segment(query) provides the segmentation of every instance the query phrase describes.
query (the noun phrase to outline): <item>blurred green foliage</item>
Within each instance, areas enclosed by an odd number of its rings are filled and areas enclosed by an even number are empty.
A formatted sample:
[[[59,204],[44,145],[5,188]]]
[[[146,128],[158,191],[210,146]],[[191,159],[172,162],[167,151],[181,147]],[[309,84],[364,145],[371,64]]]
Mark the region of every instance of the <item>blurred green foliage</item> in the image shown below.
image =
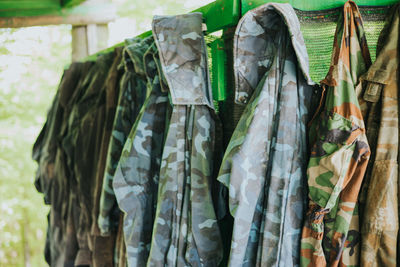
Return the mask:
[[[43,250],[45,242],[48,208],[44,204],[42,195],[38,193],[33,185],[36,165],[31,159],[31,148],[45,120],[47,110],[54,96],[63,68],[70,61],[71,46],[70,26],[53,26],[51,27],[37,27],[17,29],[0,29],[0,42],[2,46],[0,50],[0,215],[0,266],[46,266],[43,256]]]

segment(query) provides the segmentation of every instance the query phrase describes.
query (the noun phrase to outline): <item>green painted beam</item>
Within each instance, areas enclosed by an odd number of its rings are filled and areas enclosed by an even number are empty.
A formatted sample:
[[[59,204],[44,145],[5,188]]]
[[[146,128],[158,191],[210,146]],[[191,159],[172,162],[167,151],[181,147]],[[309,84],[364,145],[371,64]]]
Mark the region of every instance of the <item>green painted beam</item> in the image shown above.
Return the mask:
[[[56,13],[60,12],[61,8],[59,0],[0,0],[0,17],[9,17],[32,16],[38,16],[52,13]]]
[[[13,10],[18,9],[16,10],[33,9],[49,9],[60,8],[60,2],[57,0],[0,0],[0,10]]]
[[[27,10],[22,14],[33,14],[30,16],[21,16],[21,10],[14,10],[13,12],[7,11],[4,17],[0,10],[0,28],[14,28],[35,26],[48,25],[68,24],[73,25],[102,24],[106,24],[115,19],[116,15],[115,6],[109,2],[103,2],[105,3],[93,4],[84,4],[69,8],[60,8],[51,10],[47,10],[46,14],[42,15],[43,9],[38,10],[34,9]],[[16,16],[10,16],[10,13],[16,13]]]
[[[226,65],[227,57],[224,39],[220,38],[210,43],[211,50],[212,70],[212,85],[213,97],[215,101],[226,101],[227,90],[226,79],[227,75],[226,71],[227,71]]]
[[[0,0],[0,17],[27,17],[34,16],[57,15],[61,15],[71,8],[79,9],[79,4],[83,3],[86,0]],[[99,3],[100,6],[104,6],[104,3]],[[83,4],[81,10],[84,10]]]
[[[348,0],[275,0],[271,1],[261,0],[242,0],[242,15],[248,11],[268,2],[286,3],[290,3],[295,9],[306,11],[313,11],[330,9],[340,7]],[[359,6],[385,6],[394,4],[399,2],[399,0],[355,0],[354,2]]]
[[[32,17],[50,15],[60,15],[61,13],[61,8],[59,7],[57,8],[33,9],[35,8],[16,10],[17,9],[8,10],[0,9],[0,18],[4,18],[23,17]]]
[[[35,8],[50,9],[56,7],[58,8],[63,7],[70,7],[78,5],[84,2],[86,0],[0,0],[0,9],[24,9]]]
[[[235,26],[239,20],[240,14],[240,0],[218,0],[207,5],[193,11],[194,12],[199,12],[203,13],[203,17],[207,26],[207,32],[211,33],[228,27]]]
[[[61,6],[64,7],[70,7],[78,5],[84,2],[86,0],[61,0]]]

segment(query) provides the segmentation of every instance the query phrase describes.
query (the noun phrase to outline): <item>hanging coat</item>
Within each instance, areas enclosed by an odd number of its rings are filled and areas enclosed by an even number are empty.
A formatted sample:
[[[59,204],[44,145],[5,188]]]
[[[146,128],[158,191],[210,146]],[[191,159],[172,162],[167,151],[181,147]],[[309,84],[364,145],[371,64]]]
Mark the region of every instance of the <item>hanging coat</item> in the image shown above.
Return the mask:
[[[76,89],[82,79],[82,75],[86,75],[85,71],[91,63],[73,63],[64,73],[52,105],[47,115],[47,120],[40,134],[33,147],[33,159],[39,163],[35,181],[35,185],[38,191],[44,193],[44,199],[46,204],[50,204],[50,212],[48,216],[48,226],[46,239],[45,256],[47,263],[51,266],[63,265],[67,257],[67,253],[65,248],[68,243],[66,223],[63,219],[68,205],[68,188],[67,183],[68,177],[65,175],[63,166],[64,161],[62,156],[63,152],[59,142],[63,128],[68,123],[65,119],[68,115],[72,105],[74,97],[78,91]]]
[[[321,83],[324,92],[320,107],[313,119],[310,131],[311,154],[307,170],[309,190],[309,205],[301,242],[301,266],[357,266],[359,262],[359,224],[357,199],[370,155],[363,118],[358,101],[358,97],[355,88],[359,82],[360,76],[365,73],[371,63],[370,57],[363,28],[361,15],[355,2],[349,1],[345,3],[343,13],[339,19],[335,35],[331,65],[327,76]]]
[[[56,225],[61,222],[62,231],[55,229],[54,233],[56,242],[50,244],[50,250],[55,251],[59,248],[63,255],[62,262],[52,263],[51,266],[66,266],[64,267],[74,266],[75,259],[79,248],[77,238],[77,231],[79,223],[79,217],[80,209],[76,199],[76,184],[73,178],[73,171],[68,163],[68,158],[63,143],[63,139],[67,136],[69,125],[68,119],[71,115],[72,111],[86,88],[82,85],[87,81],[87,76],[92,72],[92,68],[95,66],[95,62],[87,62],[82,63],[79,72],[80,78],[78,81],[75,77],[71,77],[70,83],[75,83],[76,85],[73,92],[66,92],[60,91],[60,103],[64,109],[63,116],[61,119],[62,123],[61,129],[58,135],[58,147],[55,163],[56,179],[53,181],[51,214],[50,219],[50,226],[52,222]],[[59,237],[65,233],[65,244]]]
[[[163,149],[165,130],[168,122],[167,118],[169,103],[167,89],[163,86],[162,75],[157,67],[158,54],[154,43],[144,55],[145,69],[148,80],[148,86],[151,86],[150,90],[150,94],[145,101],[135,123],[134,124],[123,149],[122,154],[113,179],[113,187],[118,204],[121,210],[125,213],[124,222],[124,233],[127,252],[128,266],[145,266],[149,253],[156,203],[161,157]]]
[[[99,131],[102,140],[98,143],[99,149],[99,155],[97,167],[94,171],[95,173],[95,179],[93,183],[94,190],[92,195],[93,207],[91,211],[92,220],[89,241],[89,247],[92,252],[92,267],[99,267],[112,266],[114,259],[114,249],[116,237],[116,230],[109,236],[101,236],[100,231],[97,224],[99,211],[101,190],[103,186],[103,182],[104,172],[107,156],[108,147],[113,127],[113,123],[116,111],[119,88],[119,82],[123,73],[119,67],[121,60],[123,47],[118,47],[114,49],[114,58],[107,77],[105,81],[105,92],[104,125]]]
[[[37,174],[35,180],[35,186],[38,191],[44,194],[44,200],[46,204],[51,204],[51,185],[55,178],[55,169],[54,164],[58,148],[58,138],[60,134],[62,126],[65,122],[62,119],[65,114],[66,109],[63,101],[66,95],[70,98],[74,93],[74,91],[77,86],[84,68],[85,64],[79,63],[73,63],[69,68],[64,71],[59,87],[55,96],[51,107],[48,112],[46,122],[33,146],[32,157],[38,164]]]
[[[79,98],[76,102],[71,110],[68,120],[66,134],[62,140],[62,145],[67,157],[67,161],[71,176],[71,185],[70,189],[76,197],[73,204],[73,208],[79,216],[79,222],[75,223],[79,248],[75,261],[75,265],[92,265],[92,257],[88,242],[91,225],[93,202],[92,198],[94,186],[95,176],[99,157],[99,153],[102,131],[104,124],[105,98],[105,83],[109,70],[114,58],[114,52],[112,52],[99,56],[87,75],[81,85]]]
[[[155,40],[159,51],[161,65],[169,87],[173,108],[162,157],[156,213],[150,255],[146,266],[217,266],[222,258],[222,244],[211,195],[211,190],[213,182],[213,161],[215,142],[215,114],[208,71],[206,46],[202,31],[202,13],[192,13],[187,15],[154,17],[152,27]]]
[[[143,59],[145,53],[153,40],[150,38],[143,40],[139,38],[135,38],[131,40],[127,39],[125,42],[125,47],[123,53],[123,59],[120,66],[125,70],[120,83],[120,91],[117,109],[113,124],[112,136],[109,145],[106,166],[104,176],[103,187],[100,199],[100,208],[97,222],[102,235],[108,235],[118,227],[118,216],[119,210],[115,198],[112,183],[116,168],[120,158],[123,147],[130,131],[137,117],[147,95],[147,81]]]
[[[306,198],[306,173],[307,151],[306,126],[313,83],[309,75],[308,56],[296,14],[289,4],[270,3],[249,11],[238,23],[234,39],[234,65],[236,101],[247,105],[235,130],[226,151],[218,178],[229,190],[229,207],[234,220],[229,266],[299,266],[300,237]]]
[[[398,3],[391,10],[378,42],[377,59],[362,78],[365,90],[361,95],[363,99],[362,109],[366,124],[367,137],[371,148],[371,157],[363,186],[365,197],[361,203],[363,207],[361,233],[361,266],[383,266],[387,267],[396,266],[397,248],[399,224],[398,209],[398,193],[399,183],[398,174],[399,110],[398,91],[399,41],[399,7]]]

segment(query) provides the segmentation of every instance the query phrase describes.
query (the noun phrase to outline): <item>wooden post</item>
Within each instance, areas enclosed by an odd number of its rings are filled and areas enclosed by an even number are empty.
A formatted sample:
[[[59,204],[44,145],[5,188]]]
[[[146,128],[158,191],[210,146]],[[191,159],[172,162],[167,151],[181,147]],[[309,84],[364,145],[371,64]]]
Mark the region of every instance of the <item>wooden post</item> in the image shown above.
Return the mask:
[[[97,51],[94,51],[97,52],[100,50],[102,50],[108,48],[109,46],[108,42],[109,38],[108,24],[98,24],[96,25],[97,35]],[[92,54],[91,52],[90,54]]]
[[[72,61],[78,61],[88,56],[108,47],[108,28],[107,24],[87,24],[89,25],[75,26],[72,27]]]
[[[47,9],[43,7],[37,12],[41,11],[44,15],[28,15],[31,11],[29,7],[24,8],[23,6],[19,9],[15,16],[7,16],[7,10],[1,10],[1,0],[0,1],[0,28],[14,28],[35,26],[44,25],[49,25],[68,24],[72,25],[72,29],[71,33],[72,37],[72,61],[78,61],[83,59],[88,56],[108,47],[108,23],[116,18],[116,9],[111,0],[86,0],[81,4],[76,6],[63,8],[62,4],[59,10],[52,5]],[[66,0],[66,3],[70,3],[76,0]],[[38,0],[26,0],[34,3]],[[61,1],[55,0],[56,3]],[[7,1],[11,3],[13,1]]]
[[[87,40],[86,33],[86,26],[74,26],[73,25],[71,35],[72,33],[72,62],[77,61],[88,56]]]

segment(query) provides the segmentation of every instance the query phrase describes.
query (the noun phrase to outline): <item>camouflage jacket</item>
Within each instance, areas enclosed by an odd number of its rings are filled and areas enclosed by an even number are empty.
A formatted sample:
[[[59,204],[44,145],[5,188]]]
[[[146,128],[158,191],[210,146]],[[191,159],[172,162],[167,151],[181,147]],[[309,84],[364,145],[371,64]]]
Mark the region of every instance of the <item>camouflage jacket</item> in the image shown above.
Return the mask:
[[[100,199],[100,206],[98,218],[98,225],[102,235],[108,235],[117,228],[118,216],[119,210],[116,204],[112,183],[116,168],[120,158],[122,150],[128,135],[136,119],[146,97],[147,93],[145,69],[143,61],[144,54],[148,48],[151,40],[143,40],[139,38],[125,41],[126,45],[123,52],[123,61],[121,67],[125,69],[123,76],[120,83],[120,91],[116,113],[113,124],[112,136],[108,147],[107,158],[104,176],[103,186]]]
[[[168,122],[167,117],[169,106],[167,90],[162,84],[162,75],[157,67],[158,53],[154,43],[144,55],[144,60],[145,68],[150,94],[145,101],[141,110],[130,132],[122,152],[121,157],[114,176],[113,183],[114,192],[120,209],[125,213],[124,222],[124,233],[127,252],[128,266],[145,266],[149,254],[155,210],[160,167],[161,157],[163,149],[164,139],[166,127]]]
[[[44,194],[44,199],[46,204],[51,204],[51,192],[51,183],[54,179],[55,172],[54,167],[54,163],[58,147],[58,139],[63,122],[62,118],[64,113],[63,105],[60,102],[60,95],[72,95],[77,84],[80,78],[82,64],[74,63],[66,70],[64,72],[55,97],[47,115],[47,120],[34,144],[32,152],[32,158],[38,163],[38,167],[35,182],[36,189],[40,192]]]
[[[234,69],[236,88],[236,102],[247,105],[235,130],[225,153],[218,179],[229,189],[229,208],[234,220],[229,266],[299,266],[300,237],[307,194],[305,190],[307,153],[306,125],[308,118],[309,100],[311,96],[313,83],[309,75],[308,56],[296,14],[289,4],[273,4],[264,5],[250,11],[239,21],[234,38]]]
[[[68,167],[70,171],[70,192],[76,196],[75,202],[70,204],[72,209],[78,210],[79,220],[75,225],[79,247],[75,262],[76,265],[87,265],[92,264],[92,257],[88,242],[91,226],[94,187],[96,171],[100,152],[100,145],[102,134],[104,127],[105,103],[106,91],[105,83],[109,70],[114,58],[114,51],[97,58],[95,62],[78,89],[81,94],[71,110],[68,120],[66,134],[62,141],[62,145],[67,157]]]
[[[307,170],[310,200],[301,243],[301,266],[357,266],[359,262],[359,224],[357,200],[364,175],[370,155],[363,118],[358,101],[358,97],[355,89],[361,75],[366,72],[371,63],[370,57],[363,28],[361,16],[355,3],[349,0],[344,6],[344,10],[339,20],[335,35],[331,65],[328,75],[321,83],[324,90],[322,104],[313,119],[310,131],[311,154]]]
[[[46,239],[45,258],[50,266],[59,266],[68,265],[68,255],[71,250],[75,251],[69,254],[76,254],[76,250],[71,247],[67,234],[67,223],[64,219],[67,215],[67,211],[69,203],[68,176],[64,154],[59,142],[62,137],[63,130],[66,126],[69,113],[79,90],[76,89],[83,79],[83,77],[93,64],[89,63],[73,63],[64,73],[57,92],[47,116],[47,121],[34,145],[33,152],[33,157],[39,163],[35,184],[38,190],[44,194],[46,203],[51,205],[48,217],[48,226]],[[67,250],[65,246],[69,246],[72,249]]]
[[[206,46],[202,31],[202,16],[200,12],[176,16],[154,16],[152,27],[155,40],[159,51],[162,68],[169,86],[173,108],[162,157],[157,204],[150,253],[147,266],[217,266],[222,258],[222,244],[211,195],[213,180],[213,161],[215,141],[215,114],[208,71]]]
[[[398,153],[399,123],[398,78],[399,54],[398,50],[399,44],[399,4],[392,8],[385,26],[378,41],[377,59],[362,78],[364,90],[361,95],[361,109],[366,122],[367,137],[371,148],[371,158],[367,170],[363,188],[364,197],[360,201],[363,207],[361,215],[362,226],[361,231],[361,266],[396,266],[397,248],[399,224],[398,209],[398,190],[399,186],[398,173]]]
[[[113,266],[114,256],[114,249],[116,233],[115,230],[111,236],[100,236],[100,233],[97,222],[100,204],[99,202],[102,189],[105,166],[109,142],[113,128],[113,123],[116,110],[119,88],[119,82],[123,72],[118,66],[120,65],[122,52],[123,47],[119,47],[114,50],[114,58],[107,77],[105,81],[105,98],[104,119],[104,123],[103,127],[100,131],[98,146],[99,156],[97,166],[97,168],[93,170],[95,173],[95,179],[93,183],[94,190],[92,195],[93,207],[91,211],[92,220],[91,221],[91,228],[89,242],[89,248],[92,252],[92,267],[98,267]]]
[[[80,78],[72,94],[64,94],[60,92],[60,104],[63,106],[64,112],[62,119],[63,123],[58,137],[59,147],[56,158],[55,165],[56,174],[52,191],[52,201],[50,221],[50,225],[54,224],[56,229],[53,230],[53,243],[50,244],[50,249],[60,261],[50,265],[52,266],[73,266],[79,249],[77,238],[77,231],[79,224],[80,207],[77,198],[76,182],[73,178],[73,171],[68,163],[68,158],[62,141],[68,136],[69,122],[69,118],[73,109],[84,93],[86,89],[83,85],[86,81],[88,76],[96,62],[89,62],[80,63]]]

